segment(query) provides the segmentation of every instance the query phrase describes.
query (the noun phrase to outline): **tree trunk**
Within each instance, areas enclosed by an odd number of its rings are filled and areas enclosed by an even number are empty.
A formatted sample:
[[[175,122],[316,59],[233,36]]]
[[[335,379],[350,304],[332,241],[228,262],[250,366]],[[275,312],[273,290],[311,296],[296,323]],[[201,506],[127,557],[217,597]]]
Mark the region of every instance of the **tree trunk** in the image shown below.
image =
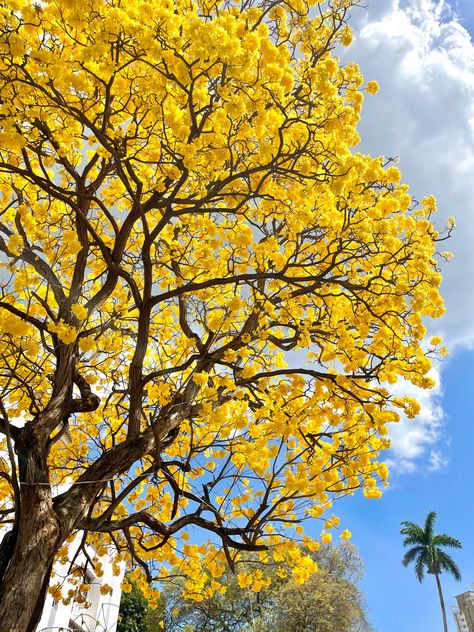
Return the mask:
[[[438,591],[441,608],[442,612],[444,628],[444,632],[448,632],[448,627],[446,613],[445,605],[442,590],[438,572],[437,574],[436,572],[435,575]]]
[[[35,632],[43,609],[55,555],[73,529],[76,521],[83,514],[86,500],[73,507],[66,507],[66,513],[58,513],[54,506],[48,466],[48,455],[51,444],[50,437],[53,431],[66,423],[70,411],[83,412],[95,410],[99,404],[99,398],[93,395],[85,380],[75,371],[77,347],[69,345],[59,345],[57,352],[57,365],[54,376],[54,385],[51,399],[44,410],[18,430],[15,442],[17,457],[19,488],[15,495],[15,523],[11,532],[0,547],[0,632]],[[72,398],[73,382],[79,387],[81,399]],[[16,467],[16,463],[12,462],[12,467]],[[55,438],[62,435],[60,431]]]
[[[54,510],[47,463],[46,438],[36,431],[34,424],[27,424],[21,431],[16,442],[20,487],[15,523],[5,552],[7,556],[3,576],[0,576],[0,619],[2,632],[34,632],[41,616],[55,554],[67,535],[61,527]]]
[[[22,504],[17,536],[13,545],[9,564],[0,586],[0,619],[2,632],[34,632],[41,616],[55,554],[64,539],[61,534],[59,525],[52,507],[52,498],[49,486],[34,485],[23,487],[21,496]]]

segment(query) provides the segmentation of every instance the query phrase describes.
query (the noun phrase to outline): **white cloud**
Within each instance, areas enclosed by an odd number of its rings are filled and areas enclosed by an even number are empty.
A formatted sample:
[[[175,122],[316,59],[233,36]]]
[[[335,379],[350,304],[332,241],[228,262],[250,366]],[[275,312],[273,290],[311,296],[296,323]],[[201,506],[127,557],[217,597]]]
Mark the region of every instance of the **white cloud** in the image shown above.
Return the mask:
[[[438,450],[431,450],[429,460],[429,471],[438,471],[444,469],[448,465],[448,461],[446,457]]]
[[[407,395],[415,398],[421,404],[420,414],[414,419],[402,418],[398,423],[390,425],[389,433],[392,443],[388,461],[392,471],[403,473],[411,473],[422,465],[431,471],[439,470],[447,465],[447,460],[444,456],[442,450],[444,446],[443,431],[445,420],[445,414],[441,405],[442,392],[439,373],[434,368],[430,373],[436,384],[433,390],[427,391],[414,386],[410,383],[402,380],[392,387],[392,391],[395,396]],[[429,452],[428,461],[426,464],[427,452]]]
[[[440,229],[448,216],[455,215],[458,228],[450,241],[442,244],[441,250],[452,250],[455,256],[451,263],[443,265],[443,282],[442,289],[447,311],[442,319],[428,323],[431,334],[442,334],[449,348],[474,345],[474,245],[474,45],[468,32],[461,24],[453,9],[444,0],[369,0],[368,9],[354,9],[352,23],[355,33],[354,43],[343,56],[359,63],[366,80],[376,79],[380,86],[379,94],[366,97],[359,129],[362,140],[360,150],[399,158],[403,176],[417,199],[433,193],[437,198],[439,210],[435,222]],[[403,420],[391,428],[392,446],[389,459],[393,471],[412,472],[421,467],[431,472],[446,467],[444,427],[445,417],[441,404],[441,385],[432,391],[415,391],[405,383],[396,386],[418,399],[423,407],[416,420]]]
[[[438,198],[439,212],[435,220],[441,229],[447,216],[455,215],[458,228],[451,240],[442,244],[442,250],[449,249],[456,255],[451,263],[443,266],[444,280],[442,290],[448,312],[444,318],[429,325],[432,331],[443,335],[451,348],[457,345],[474,346],[474,319],[470,317],[474,310],[474,179],[474,46],[469,34],[458,21],[455,14],[446,3],[432,0],[371,0],[367,11],[361,9],[354,12],[355,42],[347,52],[347,57],[358,61],[366,79],[376,79],[380,85],[380,94],[366,98],[360,128],[362,140],[361,149],[370,153],[400,157],[400,165],[404,178],[418,199],[432,192]]]

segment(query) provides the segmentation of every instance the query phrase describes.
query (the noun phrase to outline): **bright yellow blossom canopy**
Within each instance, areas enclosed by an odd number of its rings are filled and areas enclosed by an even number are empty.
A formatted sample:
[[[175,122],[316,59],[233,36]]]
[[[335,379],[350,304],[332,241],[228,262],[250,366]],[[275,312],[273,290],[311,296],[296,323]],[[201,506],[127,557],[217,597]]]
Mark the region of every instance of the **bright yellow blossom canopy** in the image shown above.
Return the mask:
[[[139,569],[136,580],[165,578],[171,565],[187,576],[186,592],[197,600],[217,590],[225,564],[236,564],[241,550],[260,550],[261,559],[287,560],[298,583],[314,571],[314,562],[283,541],[286,534],[301,540],[301,519],[322,517],[334,499],[363,486],[367,497],[376,497],[387,472],[377,455],[388,446],[386,423],[417,413],[416,401],[389,396],[389,388],[400,376],[420,387],[430,387],[422,316],[438,317],[443,312],[435,253],[436,234],[430,222],[434,199],[415,205],[393,164],[357,152],[357,125],[364,92],[376,93],[376,82],[364,83],[356,64],[342,66],[333,48],[351,43],[351,32],[345,21],[353,1],[240,2],[131,0],[44,0],[0,1],[0,152],[1,352],[4,359],[0,376],[5,451],[17,443],[18,471],[0,460],[1,511],[21,501],[17,521],[35,520],[41,484],[73,484],[59,496],[41,490],[43,511],[60,525],[60,557],[67,559],[67,537],[79,529],[98,552],[110,546]],[[265,572],[239,577],[240,586],[266,586]]]

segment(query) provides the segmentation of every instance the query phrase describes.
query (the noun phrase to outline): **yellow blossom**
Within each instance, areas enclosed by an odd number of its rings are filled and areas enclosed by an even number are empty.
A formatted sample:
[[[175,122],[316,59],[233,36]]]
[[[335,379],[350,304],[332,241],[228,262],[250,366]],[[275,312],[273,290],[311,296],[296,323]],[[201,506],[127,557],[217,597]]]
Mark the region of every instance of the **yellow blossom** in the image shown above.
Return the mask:
[[[451,218],[441,233],[430,223],[437,203],[431,195],[416,204],[398,169],[384,157],[361,153],[358,127],[365,94],[377,92],[376,81],[365,82],[357,64],[339,59],[339,47],[351,44],[352,32],[346,22],[353,0],[318,2],[279,3],[268,13],[254,0],[245,3],[64,0],[36,4],[28,0],[0,2],[1,150],[0,190],[1,218],[0,394],[14,423],[27,424],[32,439],[23,446],[25,462],[38,460],[50,485],[72,484],[53,501],[64,542],[57,551],[44,540],[44,557],[66,564],[73,554],[74,526],[88,522],[87,544],[101,557],[109,553],[114,576],[129,568],[124,591],[136,584],[151,605],[160,603],[156,587],[146,582],[145,564],[160,583],[181,575],[185,596],[200,602],[224,591],[221,580],[231,555],[241,587],[257,592],[270,585],[268,566],[302,584],[317,568],[308,552],[328,543],[339,520],[331,511],[332,500],[358,492],[377,499],[389,475],[381,457],[389,445],[389,424],[420,412],[415,399],[395,395],[392,385],[403,378],[417,388],[433,388],[430,356],[445,353],[438,336],[429,341],[425,321],[443,314],[437,245],[455,226]],[[14,510],[8,449],[0,461],[0,502]],[[219,544],[233,541],[257,548],[258,566],[242,566],[243,552]],[[83,572],[77,568],[65,599],[86,601]],[[23,534],[43,507],[38,501],[19,514]],[[305,535],[306,522],[325,525],[320,537]],[[104,571],[98,558],[92,562],[99,577]],[[91,485],[74,485],[89,480],[105,481]]]
[[[67,344],[73,343],[77,338],[77,330],[73,327],[66,324],[61,318],[58,323],[54,323],[49,326],[50,331],[56,333],[59,339],[63,342]]]
[[[375,94],[379,91],[379,86],[377,82],[372,80],[367,82],[366,87],[366,92],[369,94]]]
[[[87,318],[88,314],[88,310],[83,306],[78,304],[74,304],[71,309],[74,314],[77,318],[81,320],[85,320]]]

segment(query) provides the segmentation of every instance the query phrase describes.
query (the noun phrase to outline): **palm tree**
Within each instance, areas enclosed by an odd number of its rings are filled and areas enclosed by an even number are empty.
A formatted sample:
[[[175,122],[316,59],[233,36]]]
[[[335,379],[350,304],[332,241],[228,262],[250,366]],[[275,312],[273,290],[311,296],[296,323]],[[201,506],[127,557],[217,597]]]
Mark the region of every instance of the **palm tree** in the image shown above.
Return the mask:
[[[448,547],[461,548],[462,544],[457,539],[445,534],[435,534],[433,529],[436,518],[436,512],[432,511],[427,516],[423,529],[415,523],[407,521],[402,522],[401,534],[405,536],[404,546],[413,546],[406,553],[403,559],[403,563],[406,567],[411,562],[415,562],[415,572],[419,581],[423,582],[425,567],[428,574],[433,574],[436,580],[443,618],[444,631],[448,632],[446,612],[439,576],[443,570],[452,574],[457,581],[461,581],[461,574],[458,567],[450,556],[441,547]]]

